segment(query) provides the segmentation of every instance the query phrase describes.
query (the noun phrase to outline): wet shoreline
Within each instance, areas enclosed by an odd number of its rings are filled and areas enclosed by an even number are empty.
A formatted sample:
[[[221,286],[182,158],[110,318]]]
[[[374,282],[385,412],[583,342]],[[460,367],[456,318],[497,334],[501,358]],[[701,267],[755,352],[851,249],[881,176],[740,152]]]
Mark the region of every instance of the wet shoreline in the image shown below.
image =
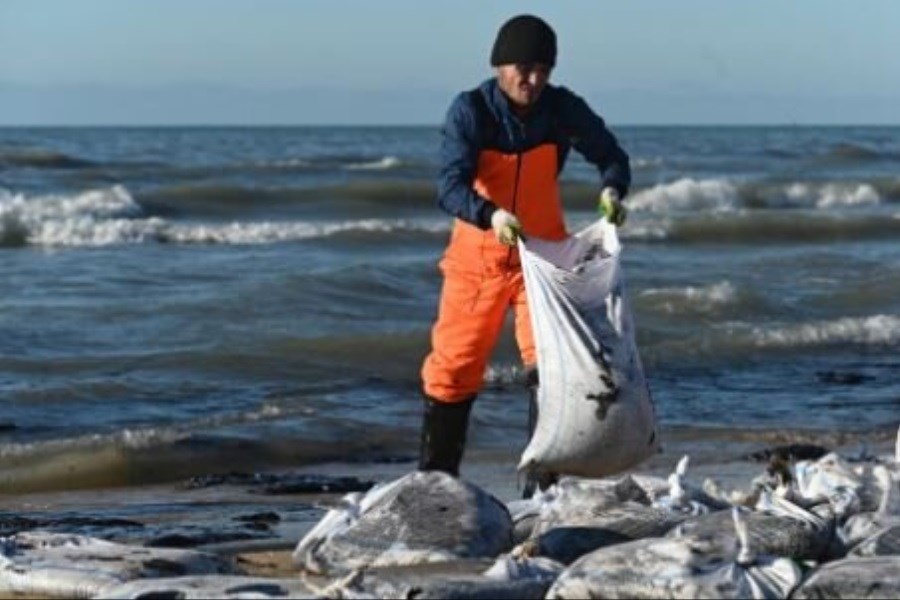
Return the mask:
[[[363,491],[375,483],[392,480],[416,469],[415,460],[325,463],[294,468],[276,468],[255,472],[223,472],[160,484],[0,495],[0,527],[4,517],[33,521],[67,533],[84,533],[137,543],[168,535],[183,535],[185,546],[201,548],[277,545],[289,545],[320,518],[326,508],[349,491]],[[693,480],[711,479],[725,489],[741,486],[765,469],[765,450],[777,446],[820,446],[852,457],[864,452],[875,454],[893,454],[896,434],[896,423],[873,432],[822,432],[799,430],[738,431],[663,427],[662,451],[630,472],[665,477],[683,455],[689,455]],[[514,471],[521,448],[475,446],[469,448],[462,465],[462,476],[506,503],[519,498],[525,480]],[[192,523],[195,529],[186,533],[178,529],[181,523]],[[231,531],[233,539],[223,539],[222,531]],[[203,528],[210,534],[204,544]]]
[[[0,537],[33,530],[82,535],[135,547],[197,551],[217,556],[232,564],[242,577],[257,578],[280,585],[291,579],[313,590],[321,590],[336,580],[302,573],[293,563],[291,553],[299,542],[349,490],[363,491],[376,482],[392,481],[416,469],[414,461],[322,463],[291,470],[273,470],[252,474],[220,474],[169,484],[0,496]],[[690,479],[697,484],[710,479],[722,491],[746,489],[748,482],[766,470],[767,460],[776,452],[773,447],[787,441],[777,451],[819,454],[829,449],[850,457],[865,453],[878,456],[893,455],[896,431],[870,434],[837,433],[831,436],[809,432],[772,431],[763,433],[707,432],[698,439],[697,432],[684,428],[665,431],[663,451],[630,472],[665,479],[684,455],[690,456]],[[505,503],[520,499],[523,480],[514,472],[518,449],[473,447],[463,462],[462,477]],[[485,564],[460,564],[464,576],[476,576]],[[288,486],[277,493],[263,493],[279,482]],[[0,598],[30,597],[0,592]],[[387,570],[388,577],[405,577],[403,569],[398,574]],[[817,446],[816,441],[832,442],[827,447]],[[412,574],[428,576],[428,569]],[[221,575],[223,582],[233,581],[226,575]],[[375,578],[384,575],[375,569]],[[24,528],[16,532],[16,523]]]

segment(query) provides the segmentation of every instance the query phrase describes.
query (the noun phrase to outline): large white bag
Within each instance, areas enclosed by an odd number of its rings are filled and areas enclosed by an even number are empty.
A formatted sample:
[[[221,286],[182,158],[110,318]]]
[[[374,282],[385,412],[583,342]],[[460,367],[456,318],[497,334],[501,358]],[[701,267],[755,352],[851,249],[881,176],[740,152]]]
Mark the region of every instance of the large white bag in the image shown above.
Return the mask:
[[[521,457],[519,469],[539,473],[547,472],[593,477],[609,476],[631,468],[655,453],[659,442],[654,409],[638,352],[619,259],[621,247],[614,227],[604,219],[559,243],[531,238],[520,242],[519,246],[536,346],[539,380],[538,397],[538,418],[534,435]]]

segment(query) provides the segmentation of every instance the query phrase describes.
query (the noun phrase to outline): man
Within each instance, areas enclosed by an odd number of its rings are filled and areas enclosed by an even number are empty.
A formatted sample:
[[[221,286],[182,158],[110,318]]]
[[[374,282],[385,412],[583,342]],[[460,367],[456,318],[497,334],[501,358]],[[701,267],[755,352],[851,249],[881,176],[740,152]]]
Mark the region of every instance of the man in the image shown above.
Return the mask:
[[[549,25],[533,15],[518,15],[501,26],[490,56],[496,76],[454,98],[442,130],[441,167],[438,185],[439,205],[457,219],[440,267],[444,277],[438,317],[432,332],[432,349],[422,368],[425,403],[419,470],[440,470],[456,476],[463,453],[470,410],[483,382],[484,373],[508,310],[514,310],[516,339],[532,392],[531,430],[536,420],[534,393],[537,384],[536,355],[517,244],[518,236],[558,240],[567,237],[557,179],[572,146],[600,170],[601,178],[599,206],[611,221],[621,225],[626,214],[620,200],[626,195],[630,181],[629,159],[603,122],[581,98],[564,88],[548,84],[556,59],[556,36]]]

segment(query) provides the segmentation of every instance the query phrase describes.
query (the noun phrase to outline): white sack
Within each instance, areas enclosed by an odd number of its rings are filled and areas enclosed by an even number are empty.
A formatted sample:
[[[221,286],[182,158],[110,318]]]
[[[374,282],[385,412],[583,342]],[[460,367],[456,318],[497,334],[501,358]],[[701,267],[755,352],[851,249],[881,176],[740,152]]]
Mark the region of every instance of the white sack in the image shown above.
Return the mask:
[[[92,598],[106,589],[135,579],[165,577],[175,575],[228,574],[237,572],[232,561],[210,553],[188,550],[130,546],[80,535],[33,531],[0,538],[0,599],[10,593],[32,597]]]
[[[499,500],[473,484],[439,471],[415,472],[377,486],[365,494],[353,493],[345,496],[340,507],[331,510],[299,542],[292,555],[294,564],[309,573],[330,575],[348,573],[361,568],[415,565],[471,559],[493,558],[512,548],[513,525],[508,510]]]
[[[635,342],[633,325],[620,264],[620,246],[615,227],[604,220],[558,243],[530,238],[519,245],[537,353],[539,379],[538,400],[538,419],[535,432],[520,461],[519,469],[592,477],[613,475],[633,467],[655,453],[659,443],[654,409]]]

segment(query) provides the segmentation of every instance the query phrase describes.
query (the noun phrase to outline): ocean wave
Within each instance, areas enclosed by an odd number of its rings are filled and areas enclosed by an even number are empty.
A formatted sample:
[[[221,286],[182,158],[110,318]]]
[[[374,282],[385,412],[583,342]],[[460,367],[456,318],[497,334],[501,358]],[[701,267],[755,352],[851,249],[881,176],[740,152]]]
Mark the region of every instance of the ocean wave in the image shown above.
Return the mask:
[[[252,166],[263,169],[293,169],[310,167],[313,163],[309,159],[293,158],[288,158],[284,159],[281,159],[269,161],[261,161],[252,163]]]
[[[257,409],[232,413],[224,413],[202,417],[178,426],[164,427],[126,428],[109,434],[93,434],[58,440],[24,443],[10,443],[0,445],[0,464],[10,464],[25,457],[46,454],[53,454],[70,449],[87,449],[103,446],[113,446],[130,450],[138,450],[173,442],[192,432],[246,423],[251,423],[282,418],[285,414],[284,408],[274,404],[264,404]],[[295,409],[303,413],[304,409]]]
[[[217,183],[168,185],[141,192],[138,197],[138,203],[150,214],[165,216],[223,216],[258,213],[268,210],[283,213],[303,209],[316,203],[327,203],[329,210],[336,213],[343,207],[350,209],[366,203],[374,210],[381,208],[386,211],[436,210],[436,194],[433,182],[416,180],[383,180],[379,181],[355,181],[346,183],[315,186],[260,187],[242,184]]]
[[[740,321],[694,327],[684,323],[666,323],[662,321],[654,324],[646,319],[638,334],[642,357],[651,368],[671,368],[676,365],[717,364],[745,365],[748,360],[778,361],[785,356],[807,357],[820,353],[825,355],[847,351],[858,352],[860,348],[873,352],[893,352],[900,342],[900,316],[879,314],[870,316],[836,318],[802,323],[782,323],[761,325]]]
[[[329,155],[279,158],[246,162],[214,164],[207,167],[188,167],[189,172],[199,175],[207,174],[212,175],[247,172],[277,172],[314,173],[319,174],[332,172],[337,173],[344,171],[381,171],[410,170],[422,174],[434,174],[437,168],[430,163],[391,155],[376,157],[349,154],[345,155]],[[178,171],[180,167],[172,166],[173,170]]]
[[[839,142],[829,147],[821,158],[824,162],[835,163],[864,162],[895,158],[895,156],[889,153],[882,152],[861,144],[846,142]]]
[[[381,235],[404,232],[432,235],[448,231],[453,221],[436,207],[431,183],[403,181],[359,181],[331,187],[259,189],[230,184],[168,187],[141,193],[137,199],[123,184],[68,194],[26,195],[0,189],[0,246],[92,246],[151,243],[267,244],[348,234]],[[873,185],[779,183],[781,197],[792,199],[780,210],[755,210],[738,206],[741,201],[776,204],[768,190],[748,185],[747,190],[723,180],[682,180],[637,192],[627,201],[634,216],[622,231],[623,239],[641,241],[747,243],[831,241],[896,236],[900,231],[899,220],[876,210],[833,210],[839,208],[880,205],[880,194]],[[596,191],[585,186],[565,184],[572,231],[593,212]]]
[[[900,343],[900,317],[889,315],[877,315],[866,317],[850,317],[826,321],[778,327],[758,327],[753,329],[749,335],[753,343],[759,347],[793,347],[841,344],[878,345],[892,345]]]
[[[28,244],[47,245],[102,245],[127,241],[144,241],[163,224],[159,219],[150,219],[143,222],[134,219],[142,214],[140,206],[135,202],[126,188],[121,185],[106,189],[92,190],[72,195],[52,195],[29,197],[0,190],[0,246],[19,246]]]
[[[891,239],[900,235],[900,222],[896,219],[889,219],[881,215],[858,214],[818,213],[803,211],[746,211],[741,213],[694,216],[665,221],[661,226],[665,231],[664,239],[669,242],[692,243],[735,243],[750,244],[826,242],[844,240],[869,240],[882,238]]]
[[[440,233],[449,231],[449,222],[426,219],[419,220],[405,219],[363,219],[329,223],[285,222],[235,223],[221,225],[189,225],[173,224],[158,234],[157,241],[187,244],[226,244],[241,245],[279,243],[329,237],[344,234],[372,233],[379,234],[394,234],[400,232]]]
[[[184,216],[239,217],[245,215],[285,214],[313,210],[320,214],[324,210],[336,215],[344,211],[358,213],[365,208],[372,217],[389,217],[399,212],[430,212],[439,215],[435,183],[430,180],[401,178],[368,179],[318,185],[256,186],[251,184],[218,182],[170,184],[140,191],[135,199],[148,216]],[[764,209],[806,209],[833,212],[878,206],[886,200],[900,197],[900,180],[884,179],[868,182],[839,181],[827,182],[738,182],[725,179],[684,179],[646,188],[635,188],[626,200],[629,210],[637,214],[676,215],[687,213],[738,213],[745,210]],[[560,186],[566,210],[595,212],[597,189],[594,185],[566,181]]]
[[[97,189],[71,195],[51,195],[28,197],[22,194],[13,194],[5,190],[0,190],[0,209],[6,214],[20,213],[23,218],[39,220],[54,218],[82,217],[105,218],[124,216],[136,216],[141,214],[141,209],[124,186],[117,185],[107,189]]]
[[[435,167],[425,162],[401,158],[394,155],[387,155],[376,158],[354,154],[345,155],[328,155],[278,158],[248,162],[226,163],[213,165],[203,168],[211,174],[216,174],[249,171],[280,171],[320,173],[346,171],[386,171],[402,169],[410,169],[431,170]]]
[[[794,150],[790,150],[780,147],[766,146],[760,153],[765,156],[782,159],[794,159],[802,156],[801,152]]]
[[[52,195],[29,197],[22,195],[0,194],[0,246],[18,246],[29,245],[67,247],[152,243],[203,244],[267,244],[321,238],[344,234],[392,234],[397,232],[442,233],[449,230],[450,220],[441,218],[395,219],[351,219],[320,222],[306,221],[275,221],[212,223],[194,223],[174,222],[158,217],[145,217],[141,207],[123,185],[107,189],[95,190],[69,196]]]
[[[345,168],[349,170],[389,170],[403,165],[403,161],[395,156],[386,156],[376,160],[357,163],[352,163],[345,165]]]
[[[428,234],[448,231],[450,225],[446,224],[402,220],[368,219],[327,223],[289,222],[269,222],[189,225],[169,223],[159,218],[136,220],[115,219],[98,223],[93,223],[76,220],[55,224],[44,224],[35,234],[28,237],[28,243],[41,246],[80,247],[151,243],[245,245],[257,245],[292,242],[336,236],[344,234],[395,234],[399,232],[423,233]]]
[[[658,184],[648,188],[636,189],[626,201],[631,210],[640,212],[667,213],[689,211],[720,212],[734,212],[739,210],[764,208],[771,209],[796,208],[829,209],[879,205],[885,198],[897,197],[900,193],[900,184],[894,180],[882,180],[870,182],[841,181],[821,182],[794,181],[786,182],[737,182],[722,178],[704,179],[682,178],[672,182]]]
[[[6,165],[14,167],[19,167],[41,169],[76,169],[98,166],[96,162],[51,150],[36,148],[25,148],[21,149],[0,149],[0,165]]]
[[[676,313],[681,314],[687,311],[703,313],[718,309],[733,303],[738,299],[738,293],[736,287],[727,280],[701,287],[690,286],[680,287],[652,288],[642,290],[638,296],[650,302],[655,310],[671,314]]]
[[[659,157],[647,158],[637,157],[631,159],[631,167],[634,169],[654,169],[662,167],[664,164],[663,158]]]
[[[710,179],[698,180],[691,178],[682,178],[673,182],[660,184],[644,189],[635,191],[626,202],[630,210],[638,211],[661,212],[692,210],[717,211],[732,211],[740,206],[738,188],[735,184],[725,179]]]
[[[784,193],[787,198],[800,206],[812,204],[819,208],[842,207],[864,205],[875,205],[880,203],[881,198],[877,190],[871,184],[849,184],[831,183],[817,186],[804,183],[795,183],[788,186]]]
[[[177,481],[197,474],[283,465],[323,462],[360,453],[360,449],[342,439],[338,442],[308,438],[299,441],[295,438],[280,439],[267,436],[249,438],[228,433],[234,428],[265,428],[266,424],[291,419],[307,420],[315,411],[305,406],[290,406],[267,402],[257,409],[212,415],[173,426],[148,426],[34,442],[0,444],[0,487],[7,493],[78,489]]]

